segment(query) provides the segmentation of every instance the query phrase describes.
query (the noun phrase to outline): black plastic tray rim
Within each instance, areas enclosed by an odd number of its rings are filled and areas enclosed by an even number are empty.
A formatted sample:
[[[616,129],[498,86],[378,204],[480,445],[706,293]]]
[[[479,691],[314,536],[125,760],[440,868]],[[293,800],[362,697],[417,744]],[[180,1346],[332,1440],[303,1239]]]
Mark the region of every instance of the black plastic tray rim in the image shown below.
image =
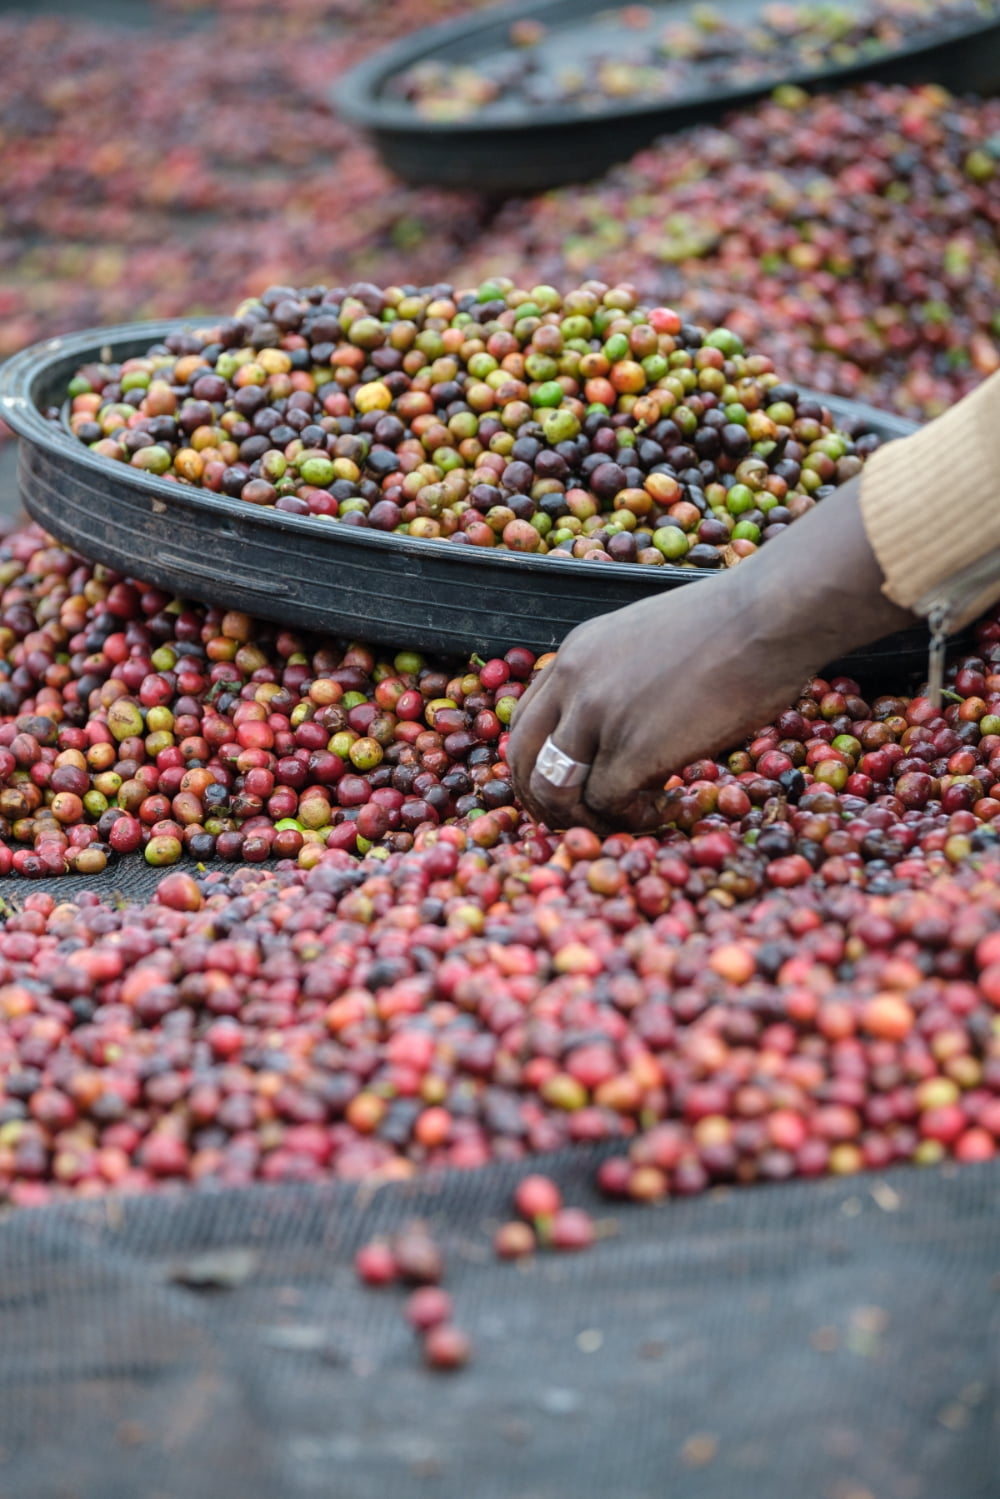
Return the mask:
[[[460,547],[446,540],[414,539],[262,507],[249,507],[242,500],[152,475],[91,452],[62,425],[46,418],[38,406],[37,393],[53,365],[75,358],[79,365],[99,359],[101,350],[111,349],[114,360],[130,357],[173,334],[212,326],[212,317],[135,323],[88,330],[31,344],[0,366],[0,415],[18,436],[56,458],[69,459],[97,477],[121,480],[155,500],[211,518],[246,522],[249,517],[266,531],[313,535],[346,548],[383,549],[387,555],[407,554],[419,559],[432,557],[465,573],[487,563],[489,574],[498,569],[562,576],[577,565],[574,560],[554,560],[549,556]],[[835,413],[849,411],[870,416],[883,431],[902,438],[916,430],[916,425],[905,418],[800,387],[803,392],[819,400]],[[663,565],[649,571],[661,586],[684,585],[715,576],[712,572]],[[623,563],[587,562],[587,577],[622,581]]]
[[[319,635],[374,641],[448,658],[502,654],[514,639],[536,651],[556,650],[573,629],[592,618],[718,575],[717,571],[574,561],[397,536],[267,509],[149,474],[94,454],[43,411],[62,407],[68,382],[81,363],[139,355],[171,333],[211,325],[209,316],[92,330],[35,344],[0,367],[0,413],[21,437],[19,468],[22,498],[30,514],[75,553],[186,598],[223,606]],[[859,678],[889,669],[896,681],[925,662],[928,634],[924,628],[901,632],[829,666]],[[857,419],[888,441],[914,431],[914,424],[857,403],[817,394],[840,420]]]

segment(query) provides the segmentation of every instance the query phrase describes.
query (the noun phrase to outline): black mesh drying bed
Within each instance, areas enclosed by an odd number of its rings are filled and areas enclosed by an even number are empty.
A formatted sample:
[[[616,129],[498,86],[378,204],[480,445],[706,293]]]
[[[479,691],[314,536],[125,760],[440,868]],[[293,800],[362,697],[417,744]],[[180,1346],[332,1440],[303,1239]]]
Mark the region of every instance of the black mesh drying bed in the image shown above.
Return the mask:
[[[996,1324],[1000,1164],[732,1191],[652,1209],[610,1209],[590,1195],[594,1156],[584,1149],[547,1162],[569,1199],[616,1221],[618,1232],[584,1254],[542,1258],[523,1270],[496,1262],[489,1251],[489,1226],[507,1212],[516,1169],[502,1166],[374,1192],[343,1186],[273,1188],[21,1211],[0,1226],[0,1499],[424,1499],[658,1499],[675,1492],[687,1499],[995,1499],[998,1478]],[[417,1216],[433,1223],[448,1260],[447,1283],[477,1350],[472,1366],[452,1377],[424,1372],[397,1293],[360,1290],[349,1265],[356,1246]]]

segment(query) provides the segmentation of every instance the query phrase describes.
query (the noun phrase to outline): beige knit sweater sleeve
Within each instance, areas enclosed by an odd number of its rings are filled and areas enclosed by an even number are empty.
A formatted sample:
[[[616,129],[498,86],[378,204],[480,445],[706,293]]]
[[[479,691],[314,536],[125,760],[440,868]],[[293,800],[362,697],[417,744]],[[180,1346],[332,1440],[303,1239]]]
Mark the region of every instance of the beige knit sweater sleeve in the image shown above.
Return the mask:
[[[891,443],[876,452],[864,468],[861,483],[861,510],[867,534],[885,577],[883,590],[894,602],[917,613],[928,613],[928,602],[940,588],[954,595],[954,610],[949,616],[947,630],[962,628],[1000,598],[1000,372],[941,417],[911,436]],[[996,552],[996,579],[962,579],[962,573]]]

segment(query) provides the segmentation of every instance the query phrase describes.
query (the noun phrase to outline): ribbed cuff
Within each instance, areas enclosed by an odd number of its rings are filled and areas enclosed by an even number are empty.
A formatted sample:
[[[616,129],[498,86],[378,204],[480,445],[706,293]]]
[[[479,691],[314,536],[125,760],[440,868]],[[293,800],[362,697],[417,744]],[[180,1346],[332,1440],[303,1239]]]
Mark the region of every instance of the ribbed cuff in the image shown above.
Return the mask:
[[[861,511],[868,537],[885,577],[883,592],[899,606],[914,611],[926,596],[990,552],[1000,550],[1000,373],[992,376],[954,408],[918,432],[878,450],[866,464],[861,478]],[[971,600],[959,627],[1000,599],[1000,580],[994,589]]]

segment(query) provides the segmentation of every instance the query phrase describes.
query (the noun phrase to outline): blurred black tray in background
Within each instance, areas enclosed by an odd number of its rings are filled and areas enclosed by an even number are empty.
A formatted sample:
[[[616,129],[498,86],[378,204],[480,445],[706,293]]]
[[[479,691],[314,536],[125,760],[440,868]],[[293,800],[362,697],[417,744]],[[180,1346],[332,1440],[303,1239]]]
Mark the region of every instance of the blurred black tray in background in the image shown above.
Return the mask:
[[[870,61],[782,74],[743,86],[710,86],[676,101],[622,101],[591,110],[568,106],[525,109],[508,117],[486,114],[455,122],[427,120],[410,104],[386,91],[391,79],[420,62],[431,60],[467,65],[508,47],[511,23],[535,18],[556,33],[561,59],[573,60],[573,25],[613,8],[616,0],[517,0],[470,17],[426,28],[373,55],[333,85],[331,97],[337,112],[369,132],[385,163],[404,181],[502,196],[526,194],[598,176],[663,134],[720,117],[731,108],[762,98],[783,82],[824,89],[867,80],[903,83],[937,82],[957,92],[991,93],[1000,88],[1000,12],[961,23],[944,21],[935,39],[923,35]],[[697,0],[661,0],[654,8],[665,21],[686,21],[698,7]],[[728,0],[719,8],[729,20],[758,14],[762,0]]]

